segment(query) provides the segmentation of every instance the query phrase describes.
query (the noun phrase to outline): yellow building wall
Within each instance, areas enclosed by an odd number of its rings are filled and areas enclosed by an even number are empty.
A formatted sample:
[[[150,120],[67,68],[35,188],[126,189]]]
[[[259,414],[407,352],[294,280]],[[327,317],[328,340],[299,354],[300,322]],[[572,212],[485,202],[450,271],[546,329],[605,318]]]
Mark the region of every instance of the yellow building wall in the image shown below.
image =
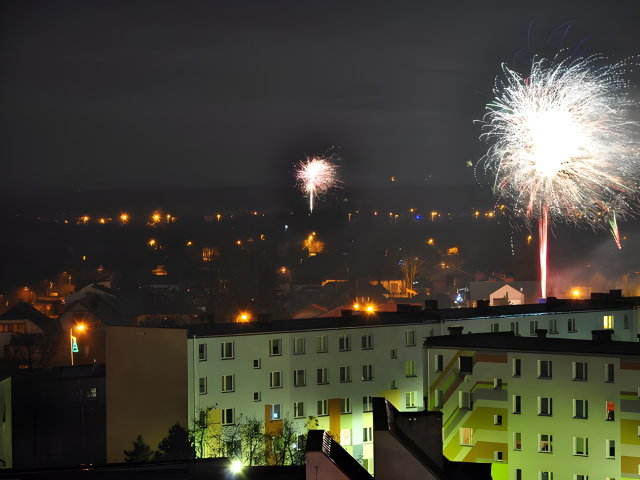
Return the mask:
[[[124,462],[124,449],[131,450],[138,434],[155,450],[160,441],[167,436],[170,427],[177,423],[188,429],[187,329],[123,327],[108,326],[106,344],[107,428],[107,463]]]

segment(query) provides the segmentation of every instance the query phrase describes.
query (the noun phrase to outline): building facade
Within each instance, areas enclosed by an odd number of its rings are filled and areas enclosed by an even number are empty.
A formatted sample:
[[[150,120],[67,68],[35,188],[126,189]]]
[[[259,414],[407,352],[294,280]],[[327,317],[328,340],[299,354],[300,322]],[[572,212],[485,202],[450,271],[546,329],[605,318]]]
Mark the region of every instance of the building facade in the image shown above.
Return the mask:
[[[591,339],[591,330],[603,327],[603,318],[613,318],[614,325],[623,324],[626,315],[628,328],[615,329],[614,340],[631,342],[637,325],[633,305],[620,303],[509,306],[487,309],[461,309],[431,310],[414,313],[380,313],[308,320],[225,324],[204,324],[190,328],[188,349],[189,365],[189,421],[208,409],[220,410],[223,424],[233,424],[245,418],[255,418],[265,421],[265,427],[277,435],[278,424],[285,416],[304,426],[310,417],[316,417],[319,428],[330,432],[353,457],[360,460],[369,472],[373,473],[373,424],[371,397],[384,397],[401,412],[425,410],[425,398],[429,397],[421,347],[425,339],[449,334],[449,329],[463,327],[465,331],[486,332],[512,330],[521,336],[529,336],[530,331],[551,325],[555,327],[553,335],[562,338]]]
[[[611,341],[611,330],[594,331],[592,340],[553,338],[543,329],[533,337],[515,337],[511,332],[468,335],[461,334],[427,339],[424,350],[424,384],[429,396],[428,409],[443,412],[444,455],[450,460],[469,462],[491,462],[495,464],[494,478],[523,480],[640,478],[640,349],[636,343]]]

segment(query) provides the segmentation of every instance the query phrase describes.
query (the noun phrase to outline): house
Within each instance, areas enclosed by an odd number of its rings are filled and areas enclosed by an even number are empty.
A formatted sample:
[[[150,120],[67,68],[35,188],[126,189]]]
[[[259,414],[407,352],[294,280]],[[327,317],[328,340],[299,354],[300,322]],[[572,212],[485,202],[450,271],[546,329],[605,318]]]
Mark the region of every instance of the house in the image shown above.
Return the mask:
[[[521,305],[525,304],[525,296],[524,292],[515,289],[511,285],[507,284],[508,285],[504,285],[497,290],[490,294],[490,306],[509,305]]]
[[[435,298],[444,304],[447,299],[451,302],[449,306],[452,306],[458,294],[460,289],[469,287],[471,275],[459,269],[450,269],[443,265],[444,267],[428,278],[431,284],[430,293],[431,298]]]
[[[470,299],[473,305],[477,304],[477,300],[490,300],[495,297],[494,293],[507,285],[517,292],[524,293],[524,304],[533,304],[537,303],[540,295],[540,281],[514,281],[510,282],[496,281],[475,281],[470,283],[469,287],[470,291]],[[515,292],[509,293],[509,298],[512,299]],[[504,297],[504,293],[502,293],[501,297]]]

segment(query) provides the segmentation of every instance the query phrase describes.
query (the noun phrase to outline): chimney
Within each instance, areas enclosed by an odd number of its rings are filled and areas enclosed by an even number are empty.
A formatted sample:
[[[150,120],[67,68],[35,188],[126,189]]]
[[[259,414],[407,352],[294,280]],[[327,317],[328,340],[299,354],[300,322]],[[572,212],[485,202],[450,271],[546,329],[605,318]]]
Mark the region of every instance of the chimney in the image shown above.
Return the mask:
[[[612,299],[618,298],[622,298],[622,290],[620,289],[616,289],[614,290],[610,290],[609,292]]]
[[[556,303],[557,299],[558,298],[554,296],[550,296],[546,298],[546,303],[548,304],[552,303]]]
[[[611,329],[606,329],[604,330],[593,330],[591,331],[592,335],[592,339],[593,341],[602,342],[608,342],[612,341],[612,335],[615,331]]]
[[[341,318],[352,318],[353,310],[341,310]]]
[[[437,300],[425,300],[425,310],[431,310],[438,309],[438,305]]]
[[[490,300],[477,300],[477,308],[488,308],[490,305]]]
[[[463,326],[451,326],[447,327],[450,333],[450,335],[462,335]]]
[[[537,336],[537,338],[542,339],[546,339],[548,330],[546,329],[536,329],[535,332]]]

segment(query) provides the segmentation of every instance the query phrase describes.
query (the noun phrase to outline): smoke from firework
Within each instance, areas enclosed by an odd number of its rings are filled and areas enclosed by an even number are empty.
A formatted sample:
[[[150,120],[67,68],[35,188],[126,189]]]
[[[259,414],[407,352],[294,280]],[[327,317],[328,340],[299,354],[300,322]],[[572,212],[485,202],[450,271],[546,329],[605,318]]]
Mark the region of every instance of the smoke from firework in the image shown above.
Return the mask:
[[[318,156],[306,157],[306,160],[301,160],[294,170],[296,180],[296,184],[301,191],[309,197],[310,211],[313,212],[314,196],[316,200],[333,188],[339,187],[338,170],[336,162],[341,160],[339,156],[333,153]]]

